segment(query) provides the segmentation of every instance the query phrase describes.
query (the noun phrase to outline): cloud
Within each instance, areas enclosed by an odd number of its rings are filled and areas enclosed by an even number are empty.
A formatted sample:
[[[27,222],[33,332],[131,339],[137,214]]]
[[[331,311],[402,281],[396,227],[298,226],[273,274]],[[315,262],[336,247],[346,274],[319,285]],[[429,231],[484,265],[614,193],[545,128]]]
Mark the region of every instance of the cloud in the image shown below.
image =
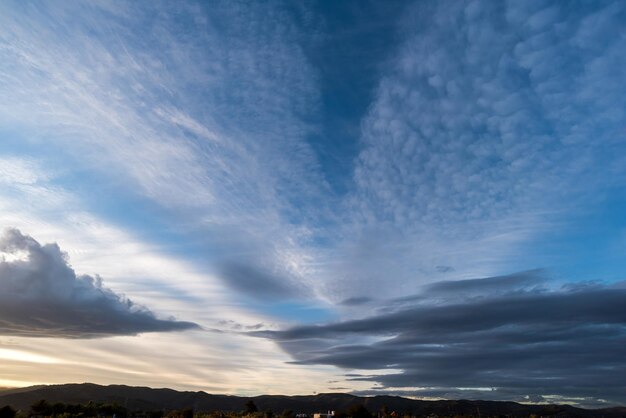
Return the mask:
[[[193,305],[193,320],[202,323],[233,309],[257,309],[238,300],[241,295],[283,299],[307,287],[309,295],[337,303],[337,311],[353,316],[366,309],[354,301],[390,299],[376,317],[419,306],[435,309],[431,296],[441,304],[468,304],[460,292],[477,299],[513,297],[512,290],[491,281],[446,283],[415,295],[420,285],[431,280],[488,276],[549,263],[533,263],[526,256],[536,235],[550,236],[564,212],[578,211],[610,186],[623,184],[624,165],[624,5],[617,1],[579,4],[544,2],[454,2],[426,0],[407,4],[401,31],[390,36],[376,37],[379,20],[364,17],[363,22],[389,53],[387,62],[373,63],[382,71],[363,120],[350,121],[361,127],[361,140],[340,159],[354,162],[353,176],[342,178],[350,168],[326,172],[328,148],[315,142],[318,135],[344,145],[343,134],[320,135],[323,111],[337,90],[324,88],[325,67],[355,79],[354,85],[364,85],[323,51],[324,69],[316,69],[302,40],[313,34],[337,45],[337,33],[317,25],[314,7],[297,17],[280,3],[216,2],[209,7],[200,3],[39,3],[26,6],[11,1],[0,5],[0,95],[11,99],[0,103],[0,123],[5,129],[0,148],[31,155],[47,173],[31,176],[38,166],[9,158],[0,162],[3,223],[27,227],[36,218],[54,226],[55,235],[45,240],[61,242],[65,250],[92,250],[98,257],[73,255],[73,261],[86,260],[79,270],[105,273],[108,283],[152,307],[150,296],[160,298],[186,316]],[[130,250],[99,251],[117,240],[98,232],[98,245],[93,245],[92,224],[68,215],[68,210],[81,206],[107,222],[144,236],[150,246],[132,244],[133,262],[118,268],[119,255]],[[330,337],[281,342],[291,352],[328,349],[328,345],[373,344],[367,334],[338,331]],[[294,308],[282,308],[244,323],[292,319]],[[69,246],[62,238],[69,220],[88,244]],[[518,293],[542,292],[531,280],[517,287]],[[85,193],[67,204],[60,191]],[[183,255],[191,264],[163,255]],[[345,20],[340,36],[353,30]],[[48,185],[50,171],[62,172]],[[232,287],[226,291],[214,276]]]
[[[7,229],[0,239],[0,252],[4,254],[0,262],[0,334],[17,336],[71,338],[92,338],[119,335],[133,335],[145,332],[155,332],[178,331],[199,328],[195,323],[159,319],[149,310],[104,287],[100,278],[87,275],[77,275],[68,263],[67,257],[56,244],[41,244],[31,237],[23,234],[18,229]]]
[[[295,363],[332,365],[350,370],[372,370],[371,376],[353,377],[357,380],[377,382],[386,390],[413,388],[424,396],[467,397],[469,392],[458,388],[473,389],[477,398],[486,397],[481,388],[496,388],[504,399],[556,395],[569,399],[580,397],[604,399],[614,403],[626,403],[624,377],[626,370],[623,359],[626,354],[626,290],[597,284],[593,285],[551,289],[536,287],[538,280],[536,271],[504,277],[494,277],[424,287],[422,299],[414,302],[412,306],[400,305],[398,309],[361,319],[310,326],[300,326],[278,331],[259,331],[251,334],[273,340],[294,357]],[[471,290],[483,289],[482,297],[477,298]],[[428,297],[434,288],[434,301]]]
[[[348,243],[338,251],[346,259],[338,273],[347,278],[333,284],[333,291],[345,298],[358,281],[361,294],[395,297],[412,291],[410,287],[430,281],[440,272],[443,278],[489,276],[525,267],[519,255],[531,253],[532,243],[550,241],[568,219],[610,195],[612,188],[624,186],[624,136],[626,63],[623,24],[626,9],[622,2],[610,1],[581,4],[545,2],[417,1],[407,7],[399,36],[403,38],[385,66],[367,114],[363,116],[360,149],[355,161],[352,187],[346,218]],[[438,266],[454,266],[455,272],[445,270]],[[553,253],[541,256],[557,258]]]
[[[446,298],[453,298],[457,299],[461,298],[478,297],[485,295],[492,297],[497,294],[504,293],[509,293],[514,290],[521,291],[535,289],[541,289],[545,284],[545,278],[542,270],[534,270],[513,274],[486,278],[443,281],[437,282],[430,284],[425,287],[425,292],[429,298],[440,296]]]
[[[220,274],[225,280],[229,286],[244,294],[258,298],[277,298],[281,300],[292,298],[300,297],[306,294],[306,289],[285,277],[278,274],[273,274],[254,267],[241,262],[226,262],[221,264]]]
[[[160,220],[174,225],[177,233],[201,236],[207,247],[220,247],[209,254],[220,262],[236,258],[249,247],[266,248],[262,265],[246,260],[252,269],[263,271],[303,270],[309,253],[310,220],[325,217],[327,183],[319,169],[318,158],[307,138],[316,130],[311,121],[316,115],[320,100],[317,76],[298,40],[302,35],[290,12],[278,4],[241,4],[225,1],[208,6],[195,2],[176,4],[157,2],[147,5],[111,5],[106,2],[90,5],[63,5],[43,4],[26,8],[11,4],[0,5],[0,24],[4,29],[0,41],[0,94],[13,99],[15,107],[0,103],[0,121],[21,136],[14,141],[27,145],[31,153],[68,171],[69,187],[80,189],[85,178],[103,188],[114,186],[133,206],[139,199],[148,207],[158,206]],[[304,273],[293,274],[304,281]],[[94,193],[94,201],[102,197]]]
[[[340,305],[349,306],[358,306],[362,305],[367,304],[373,301],[373,299],[368,297],[351,297],[340,302]]]
[[[25,205],[26,187],[17,195],[14,183],[0,190],[0,222],[5,226],[17,226],[46,242],[57,242],[68,252],[77,271],[101,273],[110,287],[164,313],[206,325],[223,316],[251,325],[289,316],[289,309],[264,310],[242,300],[242,293],[226,287],[229,278],[219,276],[219,263],[235,260],[257,272],[291,280],[305,279],[311,228],[304,219],[319,219],[326,200],[317,193],[326,186],[309,143],[319,99],[315,72],[298,42],[302,35],[290,12],[279,3],[247,4],[223,1],[208,6],[200,2],[123,5],[105,1],[88,5],[42,4],[25,7],[18,3],[0,4],[0,95],[13,98],[13,107],[0,102],[0,118],[3,128],[0,151],[41,162],[37,167],[4,163],[9,178],[42,189],[48,177],[28,178],[22,174],[28,168],[58,173],[44,199],[35,196]],[[285,356],[270,342],[251,346],[244,336],[193,333],[145,334],[138,338],[87,339],[68,346],[66,342],[49,340],[42,349],[75,364],[78,358],[84,359],[81,367],[31,368],[7,365],[2,371],[18,380],[66,379],[155,385],[164,380],[183,388],[219,387],[214,391],[289,392],[297,389],[285,384],[297,375],[303,381],[298,390],[316,391],[326,372],[282,365]],[[76,198],[51,207],[62,190]],[[22,338],[21,342],[35,348],[39,342]]]

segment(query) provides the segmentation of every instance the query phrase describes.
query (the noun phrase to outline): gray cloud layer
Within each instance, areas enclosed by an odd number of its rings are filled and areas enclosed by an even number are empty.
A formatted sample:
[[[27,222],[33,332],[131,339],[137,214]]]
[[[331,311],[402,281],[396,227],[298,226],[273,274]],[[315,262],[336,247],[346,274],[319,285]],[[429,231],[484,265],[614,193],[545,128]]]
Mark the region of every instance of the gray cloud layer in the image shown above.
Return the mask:
[[[171,331],[198,328],[195,323],[157,319],[151,311],[102,286],[101,278],[87,275],[77,275],[69,265],[66,257],[57,244],[41,244],[31,237],[23,234],[18,229],[9,229],[0,238],[0,252],[5,254],[0,260],[0,335],[71,338],[91,338],[118,335],[132,335],[144,332]]]
[[[224,262],[220,264],[220,272],[226,283],[234,289],[248,296],[259,298],[293,298],[307,294],[307,289],[298,283],[290,279],[286,273],[285,276],[273,271],[269,272],[265,270],[259,265],[248,264],[241,262]]]
[[[510,276],[442,283],[425,288],[425,293],[408,305],[409,297],[403,302],[393,301],[377,314],[361,319],[315,326],[301,326],[281,331],[261,331],[253,334],[277,341],[300,364],[326,364],[348,369],[401,369],[402,373],[353,377],[358,380],[378,382],[384,388],[424,387],[428,389],[412,395],[458,397],[485,397],[484,392],[477,390],[470,392],[457,388],[497,388],[488,398],[521,399],[536,399],[549,395],[572,399],[583,397],[587,406],[605,400],[615,403],[626,403],[626,385],[623,379],[626,369],[626,289],[593,284],[550,289],[539,283],[539,272],[528,272]]]

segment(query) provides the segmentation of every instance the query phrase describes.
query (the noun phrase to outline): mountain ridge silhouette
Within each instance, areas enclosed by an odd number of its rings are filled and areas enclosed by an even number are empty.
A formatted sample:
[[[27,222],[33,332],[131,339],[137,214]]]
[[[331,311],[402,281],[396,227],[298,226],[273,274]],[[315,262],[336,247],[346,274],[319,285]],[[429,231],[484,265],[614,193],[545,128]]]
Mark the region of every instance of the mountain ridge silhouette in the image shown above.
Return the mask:
[[[586,409],[565,405],[530,405],[507,401],[457,400],[440,400],[432,401],[408,399],[403,397],[382,395],[363,397],[345,393],[322,393],[314,395],[264,395],[249,397],[230,395],[212,394],[202,391],[179,391],[167,388],[154,388],[139,386],[115,385],[99,385],[91,383],[75,383],[56,385],[40,385],[22,388],[0,389],[0,406],[9,405],[17,409],[27,411],[32,404],[43,399],[52,402],[83,404],[89,402],[116,403],[131,410],[161,410],[165,411],[190,408],[197,412],[224,411],[243,411],[247,401],[253,400],[260,411],[271,410],[277,413],[287,410],[304,413],[322,412],[329,410],[345,410],[354,405],[362,404],[372,412],[377,412],[385,405],[389,411],[396,411],[400,414],[409,413],[419,416],[425,416],[430,414],[443,415],[470,415],[527,417],[532,414],[556,417],[599,417],[611,418],[626,417],[626,407],[617,407],[598,409]]]

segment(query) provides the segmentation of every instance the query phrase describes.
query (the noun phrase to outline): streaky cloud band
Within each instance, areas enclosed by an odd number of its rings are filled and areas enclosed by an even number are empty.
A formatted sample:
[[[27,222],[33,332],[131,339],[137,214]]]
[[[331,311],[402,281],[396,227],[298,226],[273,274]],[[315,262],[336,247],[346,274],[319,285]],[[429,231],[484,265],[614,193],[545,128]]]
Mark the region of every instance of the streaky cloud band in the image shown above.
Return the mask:
[[[403,302],[389,301],[374,314],[364,318],[325,324],[298,326],[282,330],[260,330],[248,334],[272,340],[292,356],[296,364],[332,365],[349,370],[373,370],[372,374],[353,379],[377,382],[385,389],[414,387],[433,388],[449,397],[465,397],[469,393],[458,388],[496,388],[509,399],[539,398],[548,395],[559,395],[562,399],[601,394],[605,402],[626,403],[623,375],[626,371],[623,361],[626,351],[626,289],[599,283],[582,283],[576,286],[550,287],[546,280],[542,284],[538,270],[508,276],[440,283],[424,287],[422,297]],[[387,368],[392,374],[378,374]]]

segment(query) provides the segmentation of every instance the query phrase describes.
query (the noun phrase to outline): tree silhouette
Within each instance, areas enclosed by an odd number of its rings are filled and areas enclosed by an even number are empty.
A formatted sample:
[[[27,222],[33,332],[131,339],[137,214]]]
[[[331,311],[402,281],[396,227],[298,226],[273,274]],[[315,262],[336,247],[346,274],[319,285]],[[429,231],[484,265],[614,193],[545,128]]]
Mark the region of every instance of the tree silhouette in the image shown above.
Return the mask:
[[[40,415],[47,416],[52,415],[52,406],[45,400],[40,400],[31,405],[31,411],[32,415]]]
[[[347,413],[350,417],[355,418],[372,418],[372,414],[370,413],[364,405],[353,405],[348,409]]]
[[[245,405],[246,409],[246,413],[248,413],[249,414],[258,412],[258,409],[253,400],[248,400]]]
[[[189,408],[184,408],[186,409],[176,410],[171,411],[165,416],[168,418],[193,418],[194,414],[193,409]]]
[[[295,416],[294,412],[290,409],[287,409],[283,411],[281,415],[282,418],[294,418]]]
[[[14,418],[16,414],[16,412],[12,407],[7,405],[1,408],[0,409],[0,418]]]

